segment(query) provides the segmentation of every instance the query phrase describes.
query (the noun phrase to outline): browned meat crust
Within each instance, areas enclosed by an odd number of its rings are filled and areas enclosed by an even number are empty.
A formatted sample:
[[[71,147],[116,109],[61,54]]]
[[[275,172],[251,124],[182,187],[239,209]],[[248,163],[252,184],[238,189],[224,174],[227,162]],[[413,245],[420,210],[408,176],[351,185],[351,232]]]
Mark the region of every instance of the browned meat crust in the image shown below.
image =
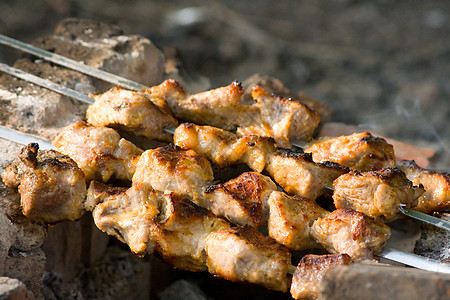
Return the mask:
[[[239,226],[225,230],[213,232],[206,239],[207,266],[210,273],[234,282],[243,282],[261,285],[269,289],[286,292],[289,284],[287,274],[291,261],[291,254],[287,248],[277,243],[272,239],[262,234],[249,226]]]
[[[122,180],[131,180],[138,160],[142,151],[133,144],[125,139],[121,139],[119,134],[114,129],[103,127],[95,127],[82,121],[79,121],[66,127],[53,141],[53,145],[62,153],[71,157],[83,171],[87,180],[98,180],[107,182],[111,177]]]
[[[56,151],[52,150],[39,151],[39,147],[37,143],[32,143],[23,148],[17,158],[10,164],[6,168],[2,176],[3,181],[9,186],[13,187],[17,187],[21,196],[21,205],[23,214],[29,218],[49,223],[55,223],[67,220],[77,220],[84,214],[84,198],[86,194],[86,188],[85,177],[82,171],[71,158]]]
[[[382,138],[372,136],[369,132],[364,132],[345,136],[341,136],[336,138],[328,138],[322,139],[305,149],[305,152],[312,153],[314,162],[319,162],[332,161],[356,170],[365,171],[376,170],[395,166],[395,158],[393,146],[389,144]]]
[[[293,276],[290,292],[294,299],[310,299],[312,300],[317,299],[322,279],[325,274],[329,269],[342,265],[347,265],[352,263],[351,257],[346,254],[315,255],[310,254],[304,256],[299,263]]]
[[[314,221],[320,217],[325,217],[330,213],[313,201],[302,198],[298,196],[290,196],[281,192],[275,191],[271,193],[268,201],[269,209],[268,230],[269,236],[273,238],[278,242],[286,246],[291,250],[300,250],[316,248],[320,248],[320,244],[318,244],[310,234],[311,227]]]
[[[401,214],[398,208],[400,204],[404,204],[408,208],[414,207],[417,203],[417,199],[423,192],[423,187],[414,187],[403,172],[396,168],[388,168],[380,170],[364,172],[352,171],[337,178],[333,183],[334,192],[333,197],[336,208],[347,208],[356,210],[374,218],[389,222],[401,216]]]
[[[375,254],[382,250],[391,233],[388,226],[380,222],[376,221],[360,212],[347,209],[337,209],[324,218],[319,218],[312,224],[311,234],[315,239],[331,253],[348,254],[352,259],[357,260],[371,258]]]
[[[411,180],[414,185],[423,185],[425,192],[418,199],[418,203],[413,209],[426,213],[429,213],[433,211],[446,210],[450,209],[450,175],[447,173],[437,173],[420,167],[413,161],[399,161],[397,167],[405,173],[408,179]]]
[[[95,102],[88,108],[86,113],[87,121],[95,126],[102,127],[118,127],[139,136],[143,136],[151,140],[172,141],[171,133],[165,132],[163,128],[176,126],[178,122],[171,114],[164,99],[157,97],[150,97],[148,94],[126,90],[120,87],[114,87],[108,91],[95,97]]]

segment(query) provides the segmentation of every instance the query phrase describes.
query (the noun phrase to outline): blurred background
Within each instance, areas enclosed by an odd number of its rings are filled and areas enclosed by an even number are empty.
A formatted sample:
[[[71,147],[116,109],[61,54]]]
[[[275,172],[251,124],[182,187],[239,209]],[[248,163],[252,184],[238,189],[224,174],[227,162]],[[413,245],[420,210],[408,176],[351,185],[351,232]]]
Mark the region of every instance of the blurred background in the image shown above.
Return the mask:
[[[333,108],[334,112],[332,121],[355,125],[362,129],[369,129],[382,135],[436,150],[438,154],[429,167],[448,172],[450,167],[450,2],[446,0],[376,1],[353,0],[301,1],[238,0],[220,1],[71,0],[0,0],[0,33],[28,42],[40,36],[51,34],[56,23],[67,17],[91,18],[118,25],[128,34],[138,34],[149,38],[161,49],[177,51],[189,73],[195,79],[208,84],[210,88],[226,85],[236,79],[242,81],[255,73],[277,77],[294,93],[301,91]],[[0,47],[0,61],[11,63],[19,56],[17,52]]]

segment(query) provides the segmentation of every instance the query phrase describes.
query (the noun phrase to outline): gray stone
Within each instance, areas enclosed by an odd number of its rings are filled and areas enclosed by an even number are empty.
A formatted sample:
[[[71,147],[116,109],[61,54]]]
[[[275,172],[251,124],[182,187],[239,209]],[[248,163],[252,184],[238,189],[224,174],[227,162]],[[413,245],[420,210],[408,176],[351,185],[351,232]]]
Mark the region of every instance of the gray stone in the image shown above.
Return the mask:
[[[376,265],[354,264],[355,265],[343,266],[331,269],[324,276],[322,285],[319,292],[319,299],[326,300],[338,300],[345,299],[350,300],[354,299],[377,300],[405,299],[410,300],[439,300],[450,299],[450,274],[438,273],[409,268]]]
[[[43,298],[40,289],[42,284],[42,280],[45,272],[45,254],[40,248],[27,252],[22,252],[13,250],[9,252],[9,256],[6,258],[5,265],[5,276],[18,279],[26,285],[29,290],[33,292],[34,296],[38,299]]]
[[[5,271],[5,262],[9,251],[11,247],[15,242],[16,238],[17,230],[11,222],[4,213],[0,209],[0,233],[1,231],[0,238],[0,274],[3,274]]]
[[[34,295],[27,288],[22,282],[17,279],[10,278],[6,277],[0,277],[0,300],[35,300]]]

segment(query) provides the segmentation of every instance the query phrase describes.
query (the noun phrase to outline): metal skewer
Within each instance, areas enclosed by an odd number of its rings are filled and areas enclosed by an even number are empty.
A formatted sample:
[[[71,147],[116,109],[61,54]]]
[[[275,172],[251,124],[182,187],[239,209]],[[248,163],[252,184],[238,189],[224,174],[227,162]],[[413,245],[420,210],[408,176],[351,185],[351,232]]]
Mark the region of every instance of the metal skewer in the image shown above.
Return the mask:
[[[119,85],[127,89],[134,90],[141,90],[147,88],[145,85],[129,80],[120,76],[103,71],[65,57],[28,44],[0,34],[0,43],[23,51],[57,64],[64,66],[68,68],[105,81],[115,85]]]

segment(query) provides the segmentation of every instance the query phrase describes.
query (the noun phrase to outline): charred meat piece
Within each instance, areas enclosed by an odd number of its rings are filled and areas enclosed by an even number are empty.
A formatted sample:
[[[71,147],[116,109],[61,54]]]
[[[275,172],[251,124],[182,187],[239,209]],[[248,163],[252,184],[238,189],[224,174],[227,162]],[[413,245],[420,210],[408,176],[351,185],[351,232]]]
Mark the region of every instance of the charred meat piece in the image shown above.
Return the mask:
[[[262,234],[249,226],[239,226],[225,230],[213,232],[206,238],[206,252],[208,269],[211,274],[236,282],[240,282],[251,283],[264,286],[269,289],[286,292],[288,288],[288,279],[287,275],[288,269],[291,263],[291,254],[287,248],[277,243],[272,239]]]
[[[52,224],[67,220],[73,221],[78,219],[84,214],[84,200],[86,193],[86,185],[84,173],[71,158],[56,151],[52,150],[39,151],[39,146],[35,143],[31,143],[22,149],[17,158],[10,164],[6,168],[2,176],[3,181],[10,187],[17,187],[21,197],[21,205],[23,214],[32,219]]]
[[[266,170],[273,179],[277,183],[288,193],[301,196],[308,199],[313,200],[327,192],[327,186],[331,186],[332,182],[341,175],[348,172],[348,168],[332,162],[316,163],[312,160],[310,153],[304,153],[300,150],[280,149],[270,157]]]
[[[332,268],[342,265],[347,265],[352,263],[351,257],[346,254],[341,254],[319,255],[308,254],[303,257],[299,263],[293,276],[290,291],[291,294],[294,299],[309,299],[314,300],[318,298],[319,290],[322,280],[322,279],[326,272]]]
[[[170,191],[174,191],[179,195],[187,197],[195,202],[199,202],[199,198],[203,197],[203,192],[207,184],[214,179],[212,168],[208,160],[198,155],[193,150],[183,150],[176,146],[170,145],[148,150],[143,153],[137,164],[136,171],[133,177],[133,183],[144,183],[148,184],[156,190],[161,192]]]
[[[257,172],[262,172],[267,162],[269,155],[275,151],[275,143],[273,139],[254,135],[250,136],[237,136],[233,133],[216,127],[208,126],[200,126],[190,123],[186,123],[179,125],[175,131],[173,139],[175,144],[183,149],[191,149],[207,158],[216,166],[220,168],[229,166],[238,163],[242,163],[247,165],[253,170]]]
[[[328,216],[329,212],[321,207],[313,201],[302,198],[298,196],[290,196],[281,192],[275,191],[270,194],[268,202],[270,214],[268,221],[268,228],[269,236],[273,238],[279,243],[284,245],[291,250],[301,250],[315,248],[320,248],[320,244],[318,244],[310,234],[311,227],[316,218]]]
[[[266,221],[268,213],[267,201],[272,192],[276,190],[276,185],[269,177],[253,172],[244,172],[243,174],[222,184],[218,184],[210,186],[206,189],[203,203],[199,203],[200,206],[205,207],[209,209],[218,216],[224,217],[231,222],[235,224],[242,225],[246,224],[256,228],[260,227]]]
[[[115,237],[122,242],[127,244],[132,252],[137,255],[142,257],[147,253],[152,253],[156,242],[152,231],[155,226],[155,220],[158,214],[159,195],[146,185],[134,185],[130,188],[118,187],[110,187],[102,183],[95,181],[91,181],[87,196],[87,208],[92,211],[92,215],[95,223],[98,228],[106,233]]]
[[[120,87],[114,87],[108,91],[95,97],[95,101],[88,109],[86,113],[87,121],[97,127],[118,127],[139,136],[143,136],[151,140],[172,141],[171,134],[163,130],[166,127],[173,127],[177,125],[177,120],[171,115],[166,103],[162,98],[155,97],[151,97],[147,94],[126,90]]]
[[[196,205],[190,201],[173,193],[165,193],[164,200],[160,207],[161,212],[157,219],[158,223],[153,233],[157,242],[155,252],[161,256],[164,260],[179,269],[194,271],[203,271],[207,269],[205,258],[205,238],[212,232],[229,228],[229,224],[224,220],[217,217],[207,210]]]
[[[271,95],[259,86],[254,87],[252,96],[255,101],[247,103],[242,96],[244,91],[240,83],[236,81],[227,86],[192,95],[187,96],[177,82],[170,79],[158,86],[153,87],[145,91],[152,96],[160,97],[167,101],[169,107],[177,119],[204,125],[209,125],[233,131],[238,128],[244,136],[252,134],[273,137],[280,146],[290,146],[288,139],[309,139],[320,122],[320,115],[299,102]]]
[[[395,166],[395,158],[393,146],[389,144],[382,138],[372,136],[369,132],[365,132],[334,138],[326,138],[314,143],[303,151],[308,153],[312,153],[313,161],[322,163],[326,161],[332,161],[356,170],[363,171],[378,170],[384,168]]]
[[[387,168],[381,170],[364,172],[352,171],[337,178],[333,183],[334,192],[333,198],[336,208],[344,208],[353,209],[362,212],[371,217],[384,221],[389,222],[394,220],[401,216],[401,214],[398,208],[400,204],[404,204],[408,208],[414,207],[417,203],[417,199],[424,191],[422,187],[414,187],[403,172],[395,168]]]
[[[112,177],[122,180],[131,180],[135,170],[135,166],[143,150],[138,148],[133,144],[125,139],[121,139],[119,134],[113,129],[104,127],[95,127],[82,121],[78,121],[64,129],[53,141],[53,145],[62,153],[72,158],[84,172],[87,180],[98,180],[106,182]]]
[[[398,168],[404,172],[409,180],[411,180],[414,185],[423,185],[425,192],[418,199],[418,203],[413,209],[426,213],[439,210],[445,210],[450,208],[450,177],[448,173],[437,173],[420,167],[413,161],[400,161],[397,165]]]
[[[313,224],[311,230],[311,235],[323,246],[331,253],[348,254],[353,260],[370,259],[384,247],[385,243],[390,236],[390,227],[369,217],[360,212],[347,209],[337,209],[324,218],[318,218]]]

